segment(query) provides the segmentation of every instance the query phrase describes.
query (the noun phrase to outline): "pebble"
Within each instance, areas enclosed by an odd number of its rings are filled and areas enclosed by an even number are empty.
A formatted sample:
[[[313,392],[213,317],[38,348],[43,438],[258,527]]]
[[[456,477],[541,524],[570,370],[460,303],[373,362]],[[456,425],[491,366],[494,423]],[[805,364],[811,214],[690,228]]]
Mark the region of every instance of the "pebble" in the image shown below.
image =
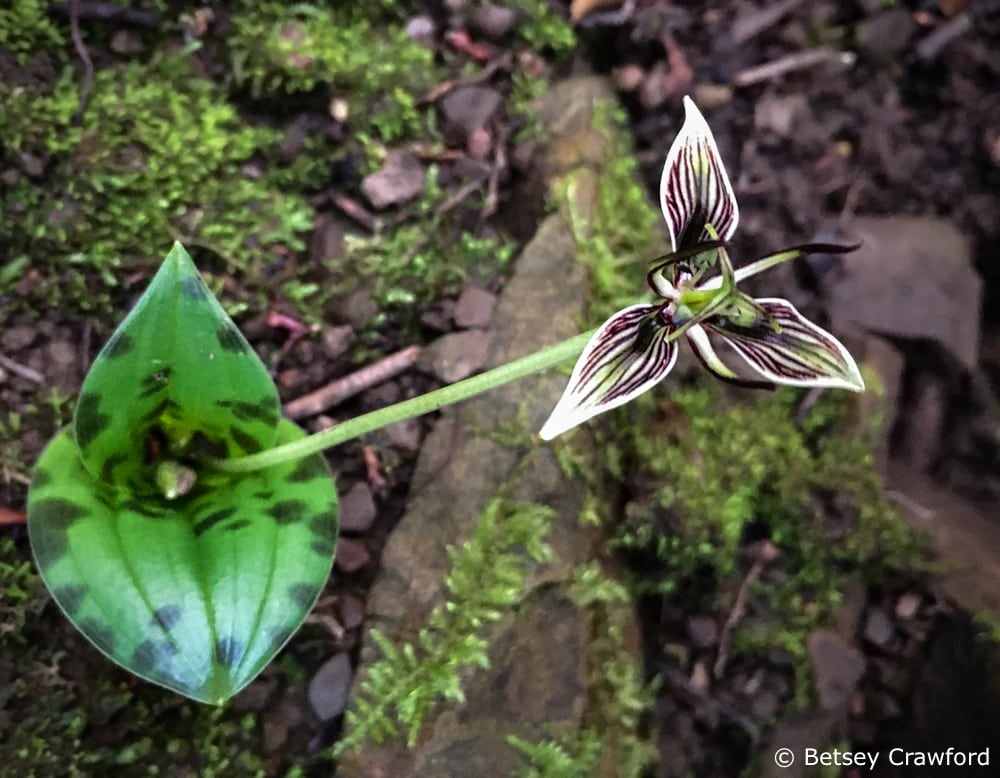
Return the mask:
[[[487,332],[476,328],[464,331],[447,334],[431,343],[420,356],[419,364],[422,369],[428,370],[445,383],[450,384],[468,377],[485,365],[490,338]]]
[[[356,573],[366,567],[371,561],[371,555],[367,548],[362,542],[349,538],[339,538],[335,558],[335,566],[338,571],[348,575]]]
[[[718,626],[714,620],[710,618],[701,616],[696,616],[688,619],[687,626],[688,635],[691,642],[694,647],[700,649],[710,648],[717,644],[719,631]]]
[[[519,15],[516,9],[501,5],[490,3],[475,6],[471,9],[468,16],[469,26],[487,38],[497,42],[506,36],[517,24]]]
[[[363,482],[357,482],[342,497],[340,501],[340,527],[341,531],[361,534],[367,532],[372,526],[377,515],[377,509],[369,486]]]
[[[406,419],[389,425],[383,430],[391,444],[407,452],[413,453],[419,450],[422,439],[422,429],[420,423],[415,419]]]
[[[921,605],[922,599],[919,594],[912,592],[907,592],[900,596],[896,603],[895,610],[896,617],[901,620],[909,620],[915,617],[918,612]]]
[[[354,329],[349,325],[323,327],[321,339],[323,356],[329,360],[336,360],[347,352],[355,339]]]
[[[827,710],[837,710],[848,703],[856,685],[864,673],[866,664],[863,655],[834,631],[826,629],[817,629],[810,633],[807,644],[813,670],[815,686],[821,707]]]
[[[405,29],[408,38],[413,41],[422,44],[428,44],[432,43],[436,30],[434,22],[429,16],[423,15],[419,15],[411,18],[407,23]]]
[[[488,326],[491,320],[496,301],[496,296],[486,291],[470,285],[464,289],[455,304],[453,315],[456,326],[463,328],[484,328]]]
[[[485,126],[497,111],[501,103],[501,96],[497,90],[487,87],[473,85],[456,89],[446,95],[440,103],[440,108],[445,121],[466,138],[477,128]]]
[[[353,675],[350,660],[346,653],[340,653],[326,661],[315,674],[310,682],[308,690],[308,700],[313,711],[320,720],[327,721],[344,712]]]
[[[406,202],[414,199],[424,192],[426,174],[423,164],[414,156],[390,152],[382,167],[362,180],[361,189],[374,208],[380,209]]]
[[[888,648],[895,638],[895,628],[885,611],[880,608],[872,608],[869,612],[865,622],[863,635],[865,640],[883,649]]]
[[[363,601],[357,597],[349,594],[344,594],[339,597],[337,603],[337,608],[340,624],[346,630],[351,630],[359,628],[364,621],[365,613],[365,606]]]

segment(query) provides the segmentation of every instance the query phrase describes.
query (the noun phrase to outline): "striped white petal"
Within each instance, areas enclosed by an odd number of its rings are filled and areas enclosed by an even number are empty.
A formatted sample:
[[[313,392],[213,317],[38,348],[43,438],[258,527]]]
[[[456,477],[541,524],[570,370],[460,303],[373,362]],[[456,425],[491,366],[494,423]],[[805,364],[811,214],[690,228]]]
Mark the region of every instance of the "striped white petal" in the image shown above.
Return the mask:
[[[789,301],[778,298],[766,298],[755,301],[768,313],[771,321],[763,320],[751,327],[740,327],[726,323],[721,319],[703,321],[704,326],[721,337],[757,372],[769,381],[786,385],[842,388],[857,391],[864,391],[864,383],[854,359],[843,345],[828,332],[814,324],[800,314]]]
[[[692,100],[685,96],[684,103],[686,114],[685,121],[669,152],[662,172],[660,186],[660,204],[670,232],[673,250],[690,246],[717,237],[722,240],[729,240],[738,225],[738,209],[737,202],[709,126]],[[705,224],[713,226],[715,236],[705,229]]]
[[[672,368],[677,358],[677,341],[669,338],[672,330],[656,320],[657,305],[635,305],[618,312],[605,322],[588,342],[576,364],[564,393],[539,433],[542,439],[549,440],[599,414],[628,402],[662,380]]]

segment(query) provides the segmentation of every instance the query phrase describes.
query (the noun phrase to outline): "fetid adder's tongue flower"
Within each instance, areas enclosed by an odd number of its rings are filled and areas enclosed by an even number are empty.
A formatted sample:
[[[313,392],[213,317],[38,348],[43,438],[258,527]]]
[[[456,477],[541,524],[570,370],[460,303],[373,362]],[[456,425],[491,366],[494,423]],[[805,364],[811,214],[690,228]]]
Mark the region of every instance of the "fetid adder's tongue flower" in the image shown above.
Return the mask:
[[[725,246],[738,224],[738,206],[711,131],[694,103],[685,96],[686,119],[667,156],[660,183],[660,202],[671,236],[672,252],[656,262],[647,275],[647,282],[659,299],[655,303],[632,305],[616,313],[597,329],[578,359],[564,393],[539,434],[546,441],[600,413],[626,403],[662,380],[676,363],[679,336],[684,335],[705,367],[721,379],[752,385],[779,384],[864,390],[864,384],[856,364],[846,348],[833,336],[804,317],[784,298],[753,298],[737,289],[738,282],[780,263],[813,252],[843,253],[857,247],[807,243],[763,258],[735,271]],[[746,381],[722,361],[711,344],[710,333],[724,340],[763,381]]]

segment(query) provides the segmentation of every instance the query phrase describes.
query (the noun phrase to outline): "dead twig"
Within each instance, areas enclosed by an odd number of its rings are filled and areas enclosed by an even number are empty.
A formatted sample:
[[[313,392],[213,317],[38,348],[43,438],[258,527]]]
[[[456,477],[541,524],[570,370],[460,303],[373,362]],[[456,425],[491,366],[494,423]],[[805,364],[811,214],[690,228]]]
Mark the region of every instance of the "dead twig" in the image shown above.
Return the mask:
[[[776,559],[780,553],[779,549],[768,541],[762,541],[757,547],[754,553],[754,560],[749,570],[742,581],[732,608],[721,630],[719,641],[719,647],[713,669],[713,675],[717,680],[723,676],[728,659],[732,632],[744,617],[746,609],[746,603],[750,586],[760,575],[768,564]]]
[[[507,169],[508,164],[506,151],[506,147],[510,129],[504,128],[498,134],[494,143],[494,159],[488,177],[487,196],[479,217],[481,223],[490,218],[497,210],[499,203],[499,179],[502,172]]]
[[[919,58],[925,61],[933,60],[951,41],[969,31],[972,27],[972,18],[969,12],[963,12],[937,28],[921,40],[916,46],[916,52]]]
[[[782,1],[740,17],[734,21],[731,30],[732,45],[738,46],[748,41],[777,24],[786,15],[802,4],[803,0],[782,0]]]
[[[855,63],[856,56],[853,52],[841,51],[825,47],[820,47],[790,54],[767,63],[746,69],[737,74],[734,80],[734,85],[741,87],[776,79],[790,73],[824,64],[837,64],[844,67],[849,67]]]
[[[378,222],[377,217],[355,200],[340,192],[334,191],[329,194],[329,201],[342,212],[354,221],[371,233],[376,233],[378,226]]]
[[[37,384],[41,384],[45,382],[44,376],[40,373],[32,368],[20,364],[5,356],[0,353],[0,367],[1,367],[27,380]]]
[[[69,6],[69,16],[71,36],[76,51],[84,66],[84,76],[80,91],[78,107],[71,120],[73,125],[81,125],[91,89],[93,84],[94,70],[93,64],[88,51],[82,40],[79,24],[80,14],[80,0],[71,0]]]
[[[288,403],[284,408],[285,414],[292,419],[299,419],[318,414],[369,388],[395,376],[411,367],[421,355],[421,347],[414,345],[403,349],[353,373],[335,380],[325,386]]]
[[[445,95],[457,88],[479,84],[489,79],[500,70],[509,70],[512,65],[512,56],[509,51],[499,56],[486,63],[480,70],[473,74],[459,78],[447,80],[442,82],[418,99],[418,105],[435,102]]]

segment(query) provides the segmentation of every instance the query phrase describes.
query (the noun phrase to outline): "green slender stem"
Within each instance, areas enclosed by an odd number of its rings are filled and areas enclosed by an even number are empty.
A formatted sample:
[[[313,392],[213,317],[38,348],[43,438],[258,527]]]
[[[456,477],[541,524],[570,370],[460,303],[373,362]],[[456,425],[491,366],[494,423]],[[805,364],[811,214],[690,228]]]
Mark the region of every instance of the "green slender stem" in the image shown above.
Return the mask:
[[[354,418],[300,440],[243,457],[224,459],[208,459],[203,463],[213,470],[230,473],[244,473],[299,459],[337,445],[393,423],[435,411],[511,382],[550,368],[579,355],[595,330],[579,335],[481,374],[419,396]]]

